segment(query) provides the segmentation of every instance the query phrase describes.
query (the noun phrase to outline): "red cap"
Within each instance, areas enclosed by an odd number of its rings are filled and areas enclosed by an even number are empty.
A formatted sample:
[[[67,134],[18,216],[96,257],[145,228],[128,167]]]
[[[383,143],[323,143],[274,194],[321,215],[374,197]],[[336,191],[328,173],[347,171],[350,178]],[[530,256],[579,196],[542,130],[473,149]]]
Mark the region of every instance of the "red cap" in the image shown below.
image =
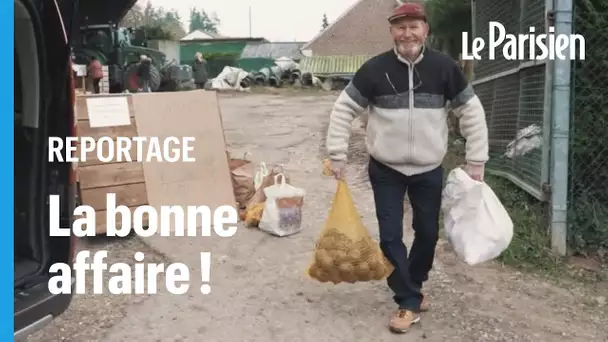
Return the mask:
[[[417,3],[405,3],[395,9],[393,13],[388,19],[389,22],[393,22],[395,20],[403,18],[420,19],[426,21],[427,19],[426,11],[422,5]]]

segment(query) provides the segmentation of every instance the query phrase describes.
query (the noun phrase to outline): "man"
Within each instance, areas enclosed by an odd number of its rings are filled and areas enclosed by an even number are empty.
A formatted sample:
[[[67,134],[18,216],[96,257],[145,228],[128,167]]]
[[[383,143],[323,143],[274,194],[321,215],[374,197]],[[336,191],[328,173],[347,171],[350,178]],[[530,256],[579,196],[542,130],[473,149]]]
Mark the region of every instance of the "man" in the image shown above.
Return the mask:
[[[87,72],[92,83],[95,95],[100,93],[100,82],[103,77],[103,69],[102,65],[97,58],[93,55],[89,64]]]
[[[392,332],[403,333],[420,320],[420,312],[428,310],[430,305],[421,292],[422,285],[427,279],[433,263],[438,236],[443,174],[441,165],[446,153],[448,135],[446,102],[449,101],[454,112],[460,119],[460,131],[466,139],[466,172],[474,179],[483,181],[484,163],[488,160],[488,134],[483,107],[456,62],[447,56],[424,47],[429,30],[424,9],[420,4],[406,3],[396,9],[389,19],[394,48],[371,59],[362,66],[337,100],[331,114],[326,146],[330,157],[332,171],[338,180],[343,177],[352,120],[369,107],[370,112],[367,129],[367,148],[371,158],[368,171],[373,191],[379,225],[381,250],[396,268],[386,281],[394,294],[394,300],[398,306],[397,312],[391,317],[389,326]],[[415,237],[409,256],[403,241],[404,198],[407,193],[412,207]]]
[[[150,78],[151,60],[145,55],[140,55],[140,62],[138,66],[137,73],[139,78],[141,82],[143,92],[151,92],[150,83]]]
[[[195,83],[198,89],[203,89],[205,84],[208,80],[206,66],[206,61],[202,58],[202,54],[200,52],[196,52],[192,67],[194,76]]]

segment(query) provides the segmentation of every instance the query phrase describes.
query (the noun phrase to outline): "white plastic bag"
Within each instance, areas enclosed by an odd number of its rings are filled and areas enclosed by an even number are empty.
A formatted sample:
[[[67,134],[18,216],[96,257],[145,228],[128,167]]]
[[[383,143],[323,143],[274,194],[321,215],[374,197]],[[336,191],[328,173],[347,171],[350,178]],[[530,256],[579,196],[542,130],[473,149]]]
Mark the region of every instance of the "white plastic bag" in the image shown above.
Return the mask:
[[[264,191],[266,198],[265,204],[259,226],[262,231],[281,237],[291,235],[297,233],[301,230],[302,210],[304,199],[306,193],[304,189],[298,188],[286,183],[284,175],[281,173],[275,176],[275,184],[265,188]]]
[[[473,180],[462,168],[456,168],[449,173],[442,197],[442,210],[444,214],[444,228],[448,241],[453,248],[457,256],[469,265],[476,265],[493,259],[499,256],[509,245],[513,236],[513,223],[508,213],[495,194],[486,183]]]
[[[264,162],[260,162],[260,170],[256,172],[254,180],[254,184],[255,190],[258,190],[262,183],[264,179],[269,173],[267,166]]]

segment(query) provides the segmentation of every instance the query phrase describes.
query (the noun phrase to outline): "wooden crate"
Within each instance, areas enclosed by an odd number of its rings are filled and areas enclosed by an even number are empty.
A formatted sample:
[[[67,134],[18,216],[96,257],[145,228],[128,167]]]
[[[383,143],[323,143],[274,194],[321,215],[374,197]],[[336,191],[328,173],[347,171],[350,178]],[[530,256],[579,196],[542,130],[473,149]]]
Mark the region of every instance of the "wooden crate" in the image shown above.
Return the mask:
[[[82,204],[92,206],[96,211],[96,234],[104,234],[107,228],[106,223],[106,193],[116,193],[116,205],[125,205],[132,211],[139,206],[148,204],[148,199],[142,163],[136,162],[117,161],[115,155],[113,160],[109,162],[103,162],[98,159],[96,152],[89,152],[86,157],[86,161],[79,164],[78,169]],[[85,95],[77,96],[76,104],[77,126],[79,136],[91,137],[96,140],[102,137],[111,137],[116,143],[116,138],[120,136],[131,137],[137,136],[137,129],[131,95],[125,94],[117,94],[105,95]],[[96,124],[92,124],[89,116],[88,99],[99,98],[121,97],[125,98],[128,104],[130,121],[130,125],[110,126],[104,126],[100,127]],[[120,227],[121,217],[117,215],[117,227]],[[105,155],[108,151],[106,147],[102,151]],[[135,155],[135,147],[130,155]],[[77,152],[80,153],[80,145]]]

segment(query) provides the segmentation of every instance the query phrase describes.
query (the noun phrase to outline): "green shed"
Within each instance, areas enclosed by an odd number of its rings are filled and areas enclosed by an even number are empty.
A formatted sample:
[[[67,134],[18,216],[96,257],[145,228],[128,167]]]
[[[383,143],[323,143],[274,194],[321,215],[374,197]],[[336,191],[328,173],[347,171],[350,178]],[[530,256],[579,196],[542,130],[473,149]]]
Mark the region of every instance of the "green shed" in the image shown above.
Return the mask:
[[[180,41],[180,56],[182,64],[191,64],[197,52],[201,52],[207,61],[208,74],[211,78],[217,76],[225,66],[232,66],[239,67],[237,62],[248,43],[253,42],[265,42],[266,40],[262,38],[217,38],[215,39],[208,39]]]

